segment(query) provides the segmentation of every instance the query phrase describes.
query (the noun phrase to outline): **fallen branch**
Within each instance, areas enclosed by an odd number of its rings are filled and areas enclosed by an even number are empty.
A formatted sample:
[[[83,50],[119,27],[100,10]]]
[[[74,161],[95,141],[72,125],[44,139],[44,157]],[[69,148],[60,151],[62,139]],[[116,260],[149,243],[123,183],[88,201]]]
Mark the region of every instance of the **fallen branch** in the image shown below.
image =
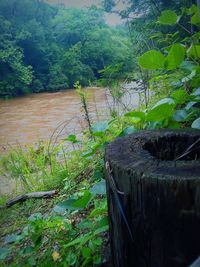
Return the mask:
[[[35,192],[29,193],[22,195],[16,197],[7,201],[4,208],[8,208],[16,204],[17,203],[25,201],[28,199],[33,199],[44,198],[48,198],[52,197],[58,193],[58,191],[54,190],[50,191],[42,192]]]

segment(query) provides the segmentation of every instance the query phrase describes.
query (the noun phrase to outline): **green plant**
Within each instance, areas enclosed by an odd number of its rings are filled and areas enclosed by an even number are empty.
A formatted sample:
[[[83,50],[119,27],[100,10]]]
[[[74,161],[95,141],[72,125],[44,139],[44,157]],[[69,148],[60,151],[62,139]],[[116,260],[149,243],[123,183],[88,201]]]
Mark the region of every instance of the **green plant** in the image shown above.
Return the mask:
[[[199,23],[197,6],[192,5],[192,7],[183,9],[180,18],[173,10],[167,10],[162,12],[158,19],[158,23],[171,26],[178,25],[186,31],[186,35],[188,35],[188,30],[183,27],[180,23],[180,19],[189,18],[189,23],[195,25],[197,31],[189,33],[193,35],[191,36],[186,36],[177,43],[177,38],[174,43],[166,47],[162,47],[161,51],[155,50],[150,50],[146,52],[138,58],[138,62],[141,68],[152,71],[152,76],[149,82],[153,94],[158,93],[166,87],[167,97],[159,101],[142,113],[136,116],[134,113],[129,113],[125,116],[138,117],[143,121],[145,127],[150,128],[170,127],[174,128],[189,126],[199,129],[199,124],[198,124],[200,112],[198,107],[199,103],[199,91],[198,87],[200,80],[200,69],[199,64],[200,60],[199,45]]]
[[[90,134],[92,134],[91,129],[91,120],[89,114],[88,106],[87,101],[87,97],[85,92],[83,91],[79,82],[76,82],[74,85],[79,96],[81,101],[82,107],[86,122],[87,122],[88,126],[88,127]]]
[[[166,10],[159,15],[157,24],[161,27],[181,27],[182,32],[184,26],[180,19],[185,20],[196,27],[191,37],[188,32],[184,34],[171,33],[169,28],[166,33],[158,32],[153,38],[161,38],[159,46],[144,53],[138,59],[139,65],[145,75],[145,85],[151,90],[150,99],[144,109],[129,111],[123,116],[108,120],[89,124],[89,129],[84,132],[80,139],[74,134],[68,136],[64,142],[57,146],[53,146],[51,154],[43,143],[36,148],[27,148],[26,152],[20,148],[13,151],[2,159],[2,165],[7,172],[11,172],[12,176],[22,179],[26,190],[32,190],[38,187],[42,188],[58,186],[63,188],[55,202],[51,203],[51,208],[47,208],[43,202],[44,209],[37,207],[39,212],[33,213],[29,218],[23,222],[23,228],[19,232],[15,227],[6,231],[6,235],[3,241],[3,245],[0,249],[0,261],[6,267],[10,258],[10,266],[94,266],[100,264],[102,257],[102,248],[107,241],[106,234],[108,228],[107,209],[105,194],[104,165],[103,159],[106,145],[117,137],[126,135],[142,129],[151,129],[167,127],[172,128],[189,127],[200,129],[200,94],[199,83],[200,79],[199,30],[199,19],[196,5],[189,8],[183,8],[179,16],[173,10]],[[75,84],[83,104],[87,106],[86,97],[79,84]],[[65,153],[65,147],[69,142],[80,147]],[[34,206],[34,202],[28,202],[24,205],[27,215]],[[106,72],[110,73],[111,69],[107,68]],[[16,207],[15,218],[18,211]],[[5,215],[5,220],[10,220]],[[50,160],[49,153],[52,155]]]

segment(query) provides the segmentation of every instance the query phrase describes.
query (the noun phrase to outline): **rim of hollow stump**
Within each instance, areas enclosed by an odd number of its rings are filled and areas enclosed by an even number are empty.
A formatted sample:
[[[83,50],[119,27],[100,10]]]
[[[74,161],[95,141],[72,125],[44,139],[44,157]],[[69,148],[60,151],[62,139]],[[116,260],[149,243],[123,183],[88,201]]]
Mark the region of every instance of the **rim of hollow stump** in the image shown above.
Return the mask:
[[[175,159],[184,153],[187,148],[200,138],[200,130],[190,129],[168,129],[148,130],[144,130],[122,137],[118,138],[106,147],[105,161],[109,163],[111,169],[121,171],[125,171],[129,173],[130,177],[134,177],[134,174],[140,175],[141,179],[150,177],[152,178],[166,180],[191,180],[200,178],[200,148],[195,152],[198,157],[189,156],[180,160]],[[174,157],[160,158],[156,155],[156,149],[161,150],[167,150],[171,146],[170,151],[177,149],[177,153]],[[157,141],[157,147],[152,154],[151,148]]]

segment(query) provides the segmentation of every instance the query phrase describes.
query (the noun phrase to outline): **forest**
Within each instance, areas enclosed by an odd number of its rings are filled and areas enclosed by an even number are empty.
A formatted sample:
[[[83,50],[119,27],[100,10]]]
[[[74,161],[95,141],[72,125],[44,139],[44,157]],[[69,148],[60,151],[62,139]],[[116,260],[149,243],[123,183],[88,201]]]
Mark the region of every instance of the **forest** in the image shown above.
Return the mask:
[[[50,5],[42,1],[32,0],[21,0],[17,1],[11,0],[6,1],[0,0],[0,36],[1,40],[0,55],[0,74],[1,78],[0,87],[0,96],[3,97],[15,96],[35,92],[43,92],[47,91],[52,92],[73,87],[75,82],[79,81],[82,86],[87,86],[95,80],[101,77],[100,72],[107,66],[119,66],[120,70],[119,79],[125,77],[125,74],[133,68],[133,56],[130,49],[131,44],[127,37],[127,31],[124,26],[114,27],[109,27],[105,22],[102,9],[92,6],[88,9],[82,10],[80,9],[59,7]]]
[[[0,158],[0,183],[2,177],[15,182],[14,192],[0,195],[0,266],[75,267],[83,266],[115,267],[181,267],[198,266],[200,252],[199,245],[200,163],[200,2],[195,0],[123,0],[103,0],[85,9],[50,4],[44,1],[34,0],[0,0],[0,97],[0,105],[12,103],[18,99],[26,100],[37,93],[43,92],[54,101],[59,90],[75,92],[79,99],[81,109],[76,102],[76,113],[80,115],[85,124],[81,132],[64,133],[64,129],[69,127],[69,114],[65,113],[66,120],[57,126],[57,121],[53,120],[55,129],[47,140],[39,140],[35,143],[11,145],[2,144],[2,154]],[[97,116],[96,122],[92,116],[95,112],[91,108],[86,86],[95,86],[95,91],[107,90],[113,105],[109,109],[109,115],[102,120]],[[136,109],[123,105],[123,97],[133,91],[140,95]],[[121,25],[110,26],[106,23],[105,14],[117,14],[121,19]],[[7,119],[1,126],[1,135],[11,120]],[[123,87],[134,83],[134,88]],[[25,113],[21,102],[19,102],[20,109]],[[20,125],[14,124],[15,128],[20,131]],[[55,109],[61,108],[58,103]],[[44,105],[45,113],[49,112]],[[6,115],[6,109],[1,113]]]

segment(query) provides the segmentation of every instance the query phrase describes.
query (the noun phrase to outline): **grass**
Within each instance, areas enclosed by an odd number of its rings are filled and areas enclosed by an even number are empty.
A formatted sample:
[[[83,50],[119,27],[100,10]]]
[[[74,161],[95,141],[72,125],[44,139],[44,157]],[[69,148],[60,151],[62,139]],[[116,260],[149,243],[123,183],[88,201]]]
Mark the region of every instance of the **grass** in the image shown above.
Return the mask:
[[[30,200],[2,211],[0,217],[1,224],[0,237],[0,263],[3,266],[35,266],[39,267],[52,266],[96,266],[103,261],[104,255],[103,251],[108,251],[108,240],[107,235],[108,225],[104,178],[104,153],[106,145],[117,137],[125,135],[143,127],[143,125],[138,118],[126,117],[117,117],[105,122],[98,122],[92,126],[89,134],[87,130],[79,141],[76,136],[70,135],[65,141],[58,144],[51,142],[51,144],[41,142],[35,147],[26,147],[25,150],[20,147],[11,150],[5,155],[0,160],[1,169],[21,184],[18,193],[55,189],[59,189],[59,195],[52,199]],[[75,149],[70,151],[66,149],[70,144]],[[0,201],[3,204],[7,198],[3,197]]]
[[[103,154],[100,150],[92,155],[87,154],[88,150],[94,145],[94,141],[83,137],[87,140],[81,149],[63,153],[65,144],[61,143],[59,146],[55,146],[50,156],[48,152],[48,147],[40,143],[37,148],[29,147],[24,151],[20,147],[12,150],[1,159],[1,166],[4,171],[9,174],[22,184],[21,188],[18,194],[22,192],[55,189],[59,189],[59,195],[51,199],[27,200],[26,202],[17,204],[10,208],[1,210],[0,217],[1,224],[0,235],[0,266],[42,266],[79,266],[84,263],[84,266],[90,266],[101,261],[100,249],[106,241],[101,238],[102,233],[106,231],[107,227],[107,223],[106,219],[107,214],[106,201],[105,197],[100,194],[92,195],[89,191],[103,176],[102,170],[103,164],[102,158]],[[68,200],[73,197],[81,204],[81,208],[77,207],[69,207],[65,208],[58,206],[57,211],[54,210],[55,206]],[[94,217],[89,217],[91,212],[96,209],[98,210],[98,216]],[[7,197],[1,197],[1,204],[5,203]],[[87,252],[84,249],[86,242],[90,248]],[[77,239],[76,245],[69,245],[75,239]],[[78,226],[80,223],[87,224],[83,228]],[[99,233],[95,234],[96,229],[99,229]],[[26,251],[27,245],[31,252]],[[33,220],[29,218],[40,216]],[[64,247],[69,244],[68,248]],[[86,195],[87,199],[83,199]],[[93,159],[91,162],[91,155]]]

